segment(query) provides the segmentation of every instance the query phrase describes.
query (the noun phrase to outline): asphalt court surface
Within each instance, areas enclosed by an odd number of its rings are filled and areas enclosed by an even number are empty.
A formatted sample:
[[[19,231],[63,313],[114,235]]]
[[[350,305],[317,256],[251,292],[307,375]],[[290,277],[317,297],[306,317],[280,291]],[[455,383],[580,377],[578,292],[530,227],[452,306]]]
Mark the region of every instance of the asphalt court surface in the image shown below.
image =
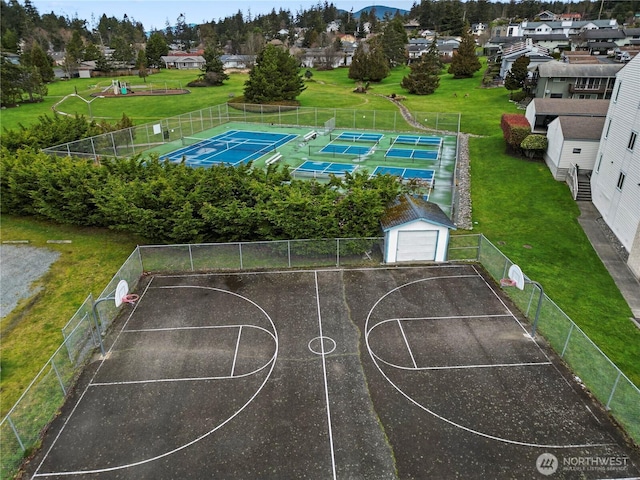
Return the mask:
[[[517,312],[504,300],[501,291],[471,264],[432,267],[294,271],[145,277],[138,290],[140,301],[134,306],[126,306],[105,340],[108,354],[88,367],[77,388],[43,440],[43,447],[28,465],[28,477],[120,479],[228,478],[390,479],[395,478],[628,478],[640,475],[637,450],[627,447],[616,429],[545,346],[529,338]],[[563,460],[576,458],[615,458],[620,465],[606,471],[563,468]],[[535,465],[541,454],[553,454],[561,465],[553,475],[543,476]]]

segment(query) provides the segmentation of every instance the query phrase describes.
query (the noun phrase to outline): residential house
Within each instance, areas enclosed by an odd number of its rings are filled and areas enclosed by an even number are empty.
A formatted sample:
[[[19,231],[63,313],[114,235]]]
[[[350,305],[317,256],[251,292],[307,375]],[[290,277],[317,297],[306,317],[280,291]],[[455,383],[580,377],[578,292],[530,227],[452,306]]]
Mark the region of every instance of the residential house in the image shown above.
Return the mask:
[[[168,55],[166,56],[161,56],[161,60],[164,62],[166,69],[200,69],[206,62],[203,56],[199,55]]]
[[[522,56],[528,57],[530,61],[529,68],[531,71],[538,65],[553,60],[547,49],[541,46],[533,44],[531,41],[511,45],[503,50],[503,51],[499,76],[504,79],[515,61]]]
[[[552,21],[556,19],[556,14],[548,10],[543,10],[545,11],[541,12],[536,16],[537,20],[544,22],[547,21]]]
[[[545,98],[534,98],[528,105],[525,112],[525,115],[531,126],[533,133],[546,134],[549,124],[554,120],[561,116],[568,117],[585,117],[589,118],[593,117],[604,118],[608,110],[608,101],[596,100],[563,99]]]
[[[577,35],[572,38],[572,43],[576,49],[586,50],[593,55],[606,55],[618,47],[625,44],[626,37],[622,30],[614,29],[597,29],[592,30],[586,30]]]
[[[640,138],[640,96],[640,56],[636,56],[620,70],[617,76],[602,135],[596,165],[591,176],[591,185],[593,202],[605,221],[629,254],[628,265],[636,277],[640,280]]]
[[[571,64],[554,60],[538,65],[533,73],[533,77],[530,82],[529,87],[536,98],[567,98],[590,99],[606,99],[611,98],[616,73],[624,66],[620,64],[607,64],[603,63],[593,64]]]
[[[549,123],[547,130],[548,147],[543,157],[555,179],[565,181],[569,171],[576,166],[582,171],[590,171],[594,168],[600,141],[600,137],[605,123],[605,116],[559,116]],[[601,100],[593,100],[590,102],[609,103]],[[578,103],[588,102],[579,100],[569,100]]]

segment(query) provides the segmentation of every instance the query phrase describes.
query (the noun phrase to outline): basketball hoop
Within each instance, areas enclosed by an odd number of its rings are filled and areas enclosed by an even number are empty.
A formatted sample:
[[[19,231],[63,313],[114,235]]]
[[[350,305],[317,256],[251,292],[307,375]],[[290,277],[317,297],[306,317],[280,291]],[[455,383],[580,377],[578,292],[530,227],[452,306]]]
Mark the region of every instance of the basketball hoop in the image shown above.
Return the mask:
[[[133,305],[134,304],[138,301],[139,297],[139,295],[135,294],[127,294],[122,297],[122,303],[128,303]]]
[[[504,278],[500,280],[500,286],[503,287],[515,287],[517,283],[516,281],[508,278]]]

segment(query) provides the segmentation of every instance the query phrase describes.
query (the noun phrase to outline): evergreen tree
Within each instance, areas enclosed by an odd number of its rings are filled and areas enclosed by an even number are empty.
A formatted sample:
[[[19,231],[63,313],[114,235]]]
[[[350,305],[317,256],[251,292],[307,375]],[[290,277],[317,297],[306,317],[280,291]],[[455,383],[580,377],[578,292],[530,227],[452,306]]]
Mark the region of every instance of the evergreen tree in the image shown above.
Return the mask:
[[[435,37],[427,52],[423,54],[420,60],[410,65],[411,73],[403,78],[401,83],[401,87],[409,91],[409,93],[420,95],[426,95],[434,93],[439,85],[439,75],[442,69],[442,63],[440,59]]]
[[[21,57],[22,63],[26,66],[36,67],[38,70],[43,82],[50,82],[55,79],[55,75],[53,69],[51,60],[42,48],[38,42],[33,42],[30,48],[24,50]]]
[[[169,51],[169,48],[162,34],[158,32],[155,32],[151,34],[147,43],[145,53],[146,53],[147,65],[152,68],[163,68],[164,64],[161,57],[167,55]]]
[[[145,51],[146,50],[142,49],[138,51],[136,62],[136,65],[135,65],[138,70],[138,76],[143,79],[146,84],[147,70],[147,60]]]
[[[250,103],[265,103],[281,101],[294,101],[306,88],[302,76],[299,72],[298,62],[286,51],[273,45],[269,44],[260,52],[245,84],[244,95],[246,101]]]
[[[528,66],[530,62],[530,57],[523,55],[516,59],[506,76],[504,84],[506,89],[511,91],[523,88],[528,75]]]
[[[407,54],[406,47],[408,40],[401,17],[395,17],[394,19],[386,23],[383,29],[382,36],[382,44],[384,53],[391,67],[407,64]]]
[[[475,72],[481,69],[481,64],[476,54],[476,45],[473,36],[469,30],[469,25],[467,24],[464,29],[464,33],[461,42],[457,51],[454,55],[451,63],[449,67],[448,72],[452,74],[454,79],[467,78],[471,78]]]
[[[65,50],[65,58],[64,63],[67,75],[71,78],[77,69],[84,56],[84,44],[81,36],[79,30],[74,30],[71,39],[67,44]]]
[[[210,45],[205,48],[203,55],[205,63],[201,68],[202,72],[199,77],[209,85],[216,86],[222,85],[224,81],[229,79],[229,75],[224,72],[224,65],[220,59],[221,53],[220,49],[212,45]]]
[[[379,38],[375,37],[367,46],[360,42],[354,54],[349,70],[348,77],[357,81],[366,82],[374,81],[378,82],[387,77],[390,72],[388,61]]]

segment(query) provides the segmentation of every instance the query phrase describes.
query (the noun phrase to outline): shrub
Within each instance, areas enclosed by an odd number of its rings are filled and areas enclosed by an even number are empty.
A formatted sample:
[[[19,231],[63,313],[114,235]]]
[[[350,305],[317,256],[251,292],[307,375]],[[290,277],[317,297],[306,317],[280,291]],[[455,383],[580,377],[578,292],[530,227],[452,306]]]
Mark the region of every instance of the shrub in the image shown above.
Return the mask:
[[[524,152],[525,155],[530,158],[540,157],[546,151],[548,144],[548,140],[546,136],[537,134],[531,134],[525,137],[520,146]]]
[[[510,100],[516,102],[520,102],[524,100],[527,96],[527,92],[520,90],[522,91],[515,91],[510,93]]]
[[[525,116],[521,114],[503,114],[501,120],[501,126],[507,146],[515,152],[520,153],[521,145],[523,141],[531,132],[531,128],[529,123]]]

